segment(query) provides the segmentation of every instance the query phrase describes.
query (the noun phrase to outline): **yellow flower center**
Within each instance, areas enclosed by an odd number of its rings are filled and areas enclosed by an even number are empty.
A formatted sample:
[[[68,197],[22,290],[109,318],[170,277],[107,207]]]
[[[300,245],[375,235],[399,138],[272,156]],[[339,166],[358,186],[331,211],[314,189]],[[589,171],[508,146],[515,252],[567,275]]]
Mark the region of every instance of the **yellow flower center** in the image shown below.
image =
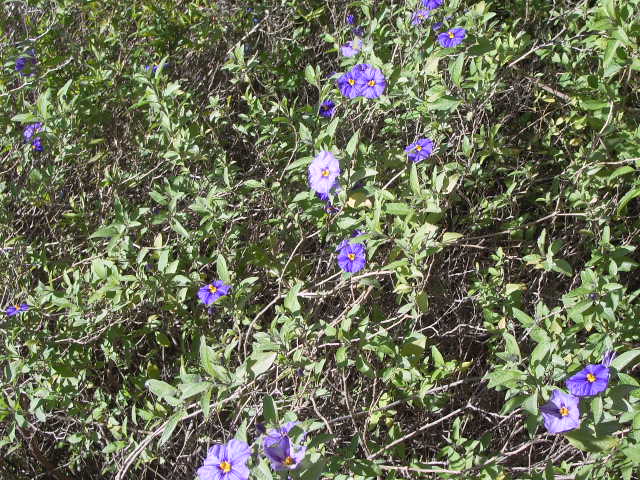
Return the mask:
[[[450,31],[448,33],[449,38],[452,39],[456,36],[455,35],[454,32]]]
[[[563,417],[568,415],[569,413],[569,409],[565,407],[561,407],[559,411],[559,412]]]
[[[355,84],[355,80],[353,79],[348,79],[348,83],[352,86]]]
[[[328,169],[323,169],[321,173],[323,177],[325,177],[329,176],[330,172]]]
[[[231,465],[229,462],[225,461],[222,461],[219,466],[221,470],[225,473],[227,473],[231,471]]]
[[[20,305],[16,305],[13,307],[17,310],[20,310]]]
[[[416,151],[420,152],[422,150],[422,146],[418,145],[415,148]]]
[[[370,80],[367,84],[372,87],[376,85],[376,82],[374,80]]]
[[[355,255],[356,254],[350,253],[346,256],[350,259],[349,260],[353,261],[355,259]]]
[[[213,285],[209,285],[209,289],[211,293],[216,293],[218,288]]]
[[[293,464],[295,463],[294,459],[290,456],[288,456],[284,459],[283,464],[288,466]]]
[[[592,383],[596,381],[596,376],[591,373],[588,373],[586,377],[589,382]]]

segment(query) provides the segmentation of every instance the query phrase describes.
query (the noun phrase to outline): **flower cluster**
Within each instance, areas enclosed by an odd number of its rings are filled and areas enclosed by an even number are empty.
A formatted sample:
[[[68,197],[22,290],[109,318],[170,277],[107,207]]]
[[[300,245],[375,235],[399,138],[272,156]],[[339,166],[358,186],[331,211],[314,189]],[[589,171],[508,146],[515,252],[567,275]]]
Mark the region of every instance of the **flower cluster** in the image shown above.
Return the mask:
[[[197,471],[198,476],[200,480],[247,480],[249,476],[249,470],[246,464],[251,455],[251,448],[246,442],[234,439],[223,445],[219,444],[210,447],[203,464]],[[294,444],[289,434],[291,430],[299,422],[289,422],[281,427],[267,431],[262,443],[264,455],[268,458],[273,469],[277,471],[289,471],[297,469],[304,458],[307,447]]]
[[[44,150],[44,147],[42,143],[41,137],[35,135],[41,130],[43,126],[43,122],[35,122],[37,123],[30,124],[26,126],[23,132],[23,136],[25,143],[31,143],[33,150],[40,152]]]
[[[343,95],[348,98],[364,97],[370,99],[379,98],[383,93],[387,84],[384,74],[378,69],[369,64],[356,64],[351,70],[340,77],[337,81],[338,87]]]
[[[579,405],[580,397],[587,397],[596,395],[605,391],[608,386],[610,373],[609,369],[611,362],[615,356],[615,352],[607,352],[600,364],[594,365],[590,364],[566,380],[566,385],[570,393],[569,394],[557,389],[553,391],[549,402],[544,405],[540,409],[543,417],[545,428],[552,434],[564,433],[580,427],[580,414]]]

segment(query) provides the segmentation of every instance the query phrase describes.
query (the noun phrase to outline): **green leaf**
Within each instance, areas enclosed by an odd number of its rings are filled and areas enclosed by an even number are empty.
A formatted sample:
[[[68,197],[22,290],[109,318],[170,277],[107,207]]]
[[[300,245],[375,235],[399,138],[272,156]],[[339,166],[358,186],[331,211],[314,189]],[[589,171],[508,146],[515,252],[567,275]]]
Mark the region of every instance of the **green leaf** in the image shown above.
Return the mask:
[[[10,121],[25,123],[30,123],[38,121],[38,117],[32,114],[28,113],[26,114],[18,114],[12,117]]]
[[[120,232],[119,228],[113,225],[103,227],[94,232],[89,238],[110,238],[118,235]]]
[[[450,62],[449,68],[449,72],[452,80],[456,85],[460,86],[461,75],[464,64],[465,57],[465,53],[463,52],[456,57],[455,61]]]
[[[513,314],[516,318],[524,327],[529,328],[535,324],[534,320],[528,315],[524,312],[518,309],[519,308],[512,307],[512,312]]]
[[[622,450],[623,454],[635,465],[636,465],[640,464],[640,446],[636,446],[632,447],[629,447]]]
[[[108,272],[104,261],[100,259],[94,259],[91,265],[91,269],[96,279],[103,280],[107,278]]]
[[[510,354],[515,357],[516,360],[521,360],[521,353],[516,338],[511,334],[506,332],[502,334],[505,341],[506,351]]]
[[[290,289],[286,296],[284,300],[284,307],[291,312],[295,313],[299,311],[301,307],[299,302],[297,298],[300,291],[304,283],[298,280],[294,286],[294,287]]]
[[[491,388],[508,384],[514,384],[524,379],[525,375],[523,372],[516,370],[499,370],[490,373],[486,376],[489,378],[488,388]]]
[[[580,450],[592,452],[601,452],[611,450],[616,447],[619,442],[616,438],[609,436],[605,436],[597,438],[587,431],[582,429],[576,430],[566,433],[565,436],[570,443]]]
[[[278,424],[278,418],[277,409],[274,399],[269,395],[263,396],[263,416],[266,421],[274,424]]]
[[[152,393],[161,398],[173,397],[177,397],[178,393],[179,393],[178,389],[167,383],[163,381],[159,380],[152,379],[146,381],[145,384],[146,386]]]
[[[318,82],[317,83],[316,73],[314,69],[311,65],[307,65],[305,69],[305,78],[308,83],[312,85],[317,86]]]
[[[636,188],[630,190],[623,196],[618,205],[617,210],[617,214],[620,215],[624,210],[629,202],[640,195],[640,188]]]
[[[595,396],[591,401],[591,410],[593,414],[595,424],[598,424],[602,415],[603,411],[603,404],[602,397],[598,396]]]
[[[522,408],[526,411],[533,415],[538,415],[538,395],[537,391],[525,398],[522,404]]]
[[[385,208],[386,212],[392,215],[397,215],[401,216],[408,215],[413,213],[413,209],[408,205],[404,203],[386,203]]]
[[[257,351],[252,353],[248,360],[247,367],[248,371],[252,373],[256,377],[264,373],[269,370],[275,361],[277,354],[276,352]]]
[[[211,387],[211,383],[204,381],[202,382],[183,384],[179,385],[179,389],[182,393],[180,399],[184,400],[199,394],[205,391]]]
[[[635,349],[623,353],[615,358],[611,363],[611,366],[617,370],[621,370],[628,364],[636,358],[640,353],[640,349]]]
[[[461,101],[453,97],[449,96],[443,96],[434,101],[427,104],[427,108],[430,110],[443,111],[447,111],[452,112],[460,105]]]
[[[349,156],[353,156],[357,146],[359,138],[359,130],[357,130],[351,137],[346,147],[346,151]]]
[[[415,195],[419,195],[421,194],[421,190],[419,182],[419,180],[417,172],[417,165],[414,163],[412,163],[410,169],[410,186],[412,191]]]
[[[231,279],[228,270],[226,261],[223,255],[219,254],[216,261],[216,268],[218,277],[226,284],[231,284]]]
[[[200,401],[201,409],[202,409],[204,418],[208,420],[209,416],[211,403],[211,399],[213,388],[211,385],[204,393],[201,397]]]
[[[463,237],[463,235],[459,233],[453,232],[444,232],[443,235],[442,239],[442,243],[447,244],[453,243],[458,239]]]
[[[173,414],[170,418],[167,423],[160,439],[158,443],[159,446],[163,445],[171,436],[178,424],[186,415],[186,411],[180,410]]]
[[[435,345],[431,345],[431,356],[434,362],[435,366],[440,368],[445,366],[445,362],[443,357]]]

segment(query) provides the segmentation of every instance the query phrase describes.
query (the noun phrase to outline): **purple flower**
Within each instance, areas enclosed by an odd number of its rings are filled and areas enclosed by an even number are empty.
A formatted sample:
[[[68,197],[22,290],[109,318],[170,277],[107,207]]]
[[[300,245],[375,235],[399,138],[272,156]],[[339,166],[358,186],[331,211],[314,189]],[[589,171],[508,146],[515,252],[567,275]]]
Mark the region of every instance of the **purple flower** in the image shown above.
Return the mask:
[[[544,421],[545,428],[552,434],[563,433],[578,428],[580,424],[579,398],[556,389],[553,392],[549,402],[540,408]]]
[[[351,237],[352,238],[353,238],[357,237],[361,235],[364,235],[365,233],[364,231],[359,229],[356,229],[352,232]]]
[[[32,145],[32,149],[36,151],[41,152],[44,150],[44,147],[41,140],[41,137],[37,137],[33,140]]]
[[[466,29],[459,27],[455,27],[446,32],[444,32],[438,35],[438,40],[441,46],[446,48],[450,48],[459,45],[466,36]]]
[[[12,316],[17,315],[22,312],[28,311],[30,307],[25,303],[21,303],[23,304],[18,304],[11,306],[8,307],[5,312],[7,316]]]
[[[566,385],[571,394],[579,397],[586,396],[592,396],[601,393],[607,389],[609,381],[609,368],[602,364],[593,365],[589,364],[583,369],[566,380]]]
[[[417,25],[421,24],[424,20],[426,20],[429,14],[429,10],[425,9],[421,9],[417,11],[413,14],[413,15],[411,23],[413,25]]]
[[[365,33],[364,28],[361,26],[357,26],[352,29],[353,34],[359,37],[363,37]]]
[[[328,201],[325,205],[324,209],[325,213],[329,214],[331,215],[336,213],[339,212],[340,209],[329,202]]]
[[[323,101],[320,107],[319,114],[319,115],[324,117],[326,118],[330,118],[334,115],[335,104],[332,100],[328,99],[324,101]]]
[[[229,285],[225,285],[221,280],[217,280],[212,283],[205,285],[199,289],[198,294],[197,294],[201,301],[207,306],[213,303],[219,298],[228,294],[231,288]]]
[[[362,40],[358,38],[349,41],[341,47],[341,52],[343,56],[348,57],[352,57],[356,55],[361,51],[362,47]]]
[[[249,470],[246,463],[251,454],[251,450],[248,444],[242,441],[232,439],[225,445],[214,445],[209,449],[203,465],[197,472],[200,480],[247,480],[249,476]]]
[[[437,22],[432,25],[432,29],[435,31],[438,31],[444,27],[444,23],[442,22]]]
[[[377,98],[381,96],[385,89],[386,85],[386,80],[382,72],[378,69],[368,64],[357,64],[353,70],[358,72],[357,74],[356,82],[359,87],[359,95],[369,99]]]
[[[356,17],[355,14],[348,14],[346,18],[346,22],[350,25],[355,25],[356,21]]]
[[[340,91],[345,97],[350,98],[354,98],[359,96],[360,87],[357,83],[357,79],[356,72],[353,68],[352,70],[344,74],[337,79],[337,84]]]
[[[323,150],[318,153],[308,168],[308,176],[310,187],[318,193],[329,193],[335,185],[336,180],[340,173],[340,169],[339,162],[331,152]]]
[[[41,130],[43,126],[43,122],[37,122],[26,126],[23,132],[23,137],[25,142],[28,142],[33,136],[33,135]]]
[[[277,471],[296,469],[305,456],[306,447],[293,444],[289,436],[289,431],[299,422],[289,422],[279,428],[270,430],[265,437],[263,441],[264,454],[269,458],[272,468]]]
[[[422,3],[427,9],[432,10],[437,8],[443,5],[444,1],[445,0],[423,0]]]
[[[171,62],[169,62],[158,65],[148,66],[150,65],[145,66],[145,70],[148,71],[150,68],[153,74],[154,73],[158,70],[158,69],[163,70],[168,67],[169,67],[170,63]]]
[[[354,273],[363,269],[366,264],[366,252],[364,244],[358,243],[351,244],[344,240],[339,246],[338,263],[341,269],[347,272]]]
[[[24,76],[30,76],[34,74],[35,66],[37,64],[37,60],[32,49],[31,55],[21,57],[16,60],[15,69],[17,71]]]
[[[413,143],[409,145],[405,148],[405,152],[407,152],[408,159],[415,163],[417,163],[427,158],[431,155],[433,151],[434,145],[432,140],[428,138],[422,138]]]

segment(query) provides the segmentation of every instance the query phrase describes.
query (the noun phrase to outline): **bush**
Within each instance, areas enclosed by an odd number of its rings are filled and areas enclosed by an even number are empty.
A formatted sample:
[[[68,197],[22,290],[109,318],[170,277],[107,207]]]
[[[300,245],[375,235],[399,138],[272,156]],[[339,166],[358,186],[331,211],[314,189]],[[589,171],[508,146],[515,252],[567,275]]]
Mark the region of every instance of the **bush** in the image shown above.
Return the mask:
[[[638,253],[640,178],[638,107],[640,22],[638,1],[424,1],[401,2],[294,0],[254,2],[119,1],[84,2],[4,2],[1,15],[3,66],[0,82],[2,173],[0,181],[0,258],[6,315],[1,324],[0,469],[3,478],[107,479],[154,478],[195,479],[211,445],[228,445],[233,438],[249,444],[251,478],[351,479],[450,478],[487,479],[632,479],[640,461],[640,385],[634,375],[640,362]],[[569,386],[595,395],[557,403]],[[287,440],[286,450],[268,443],[268,435]],[[228,468],[214,450],[214,468]]]

